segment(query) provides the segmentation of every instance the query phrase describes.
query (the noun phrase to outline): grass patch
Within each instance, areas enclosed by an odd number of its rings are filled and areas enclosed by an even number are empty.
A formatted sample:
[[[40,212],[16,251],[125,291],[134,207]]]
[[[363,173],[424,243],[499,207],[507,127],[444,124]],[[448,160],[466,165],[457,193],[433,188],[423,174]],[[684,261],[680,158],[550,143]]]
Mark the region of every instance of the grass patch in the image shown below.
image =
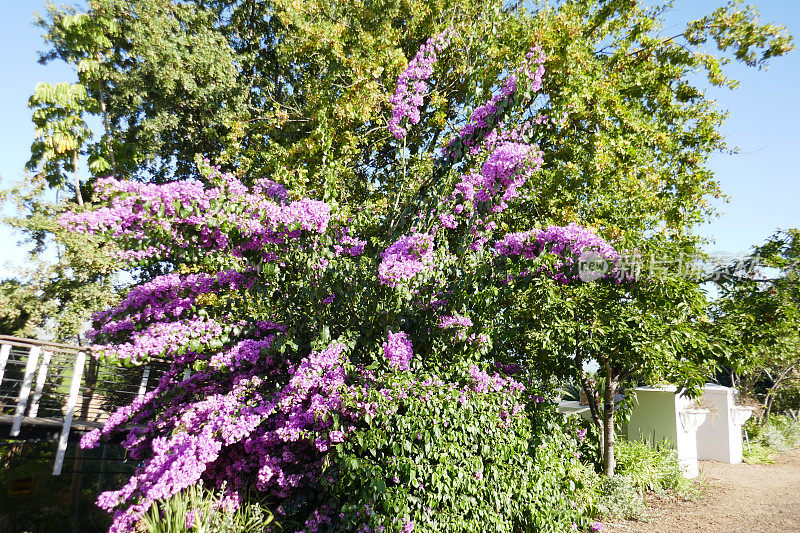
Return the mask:
[[[665,445],[653,447],[646,443],[623,441],[617,441],[615,453],[617,464],[615,477],[609,478],[600,477],[595,489],[598,494],[598,512],[606,519],[619,518],[641,520],[649,519],[644,496],[645,491],[649,491],[663,497],[667,496],[694,499],[701,493],[700,485],[684,477],[674,450]]]
[[[743,456],[744,461],[750,464],[774,463],[774,454],[800,447],[800,423],[788,417],[780,415],[774,415],[766,425],[762,426],[750,421],[745,426],[750,442],[749,446],[745,445]]]

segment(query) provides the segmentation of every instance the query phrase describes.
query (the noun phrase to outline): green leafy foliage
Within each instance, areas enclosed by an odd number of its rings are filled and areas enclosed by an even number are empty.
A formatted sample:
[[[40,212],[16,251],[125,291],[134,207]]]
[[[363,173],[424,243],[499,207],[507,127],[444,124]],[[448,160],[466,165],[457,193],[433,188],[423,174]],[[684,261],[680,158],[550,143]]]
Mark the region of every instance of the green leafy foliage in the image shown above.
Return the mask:
[[[31,149],[31,158],[25,167],[29,170],[35,170],[40,167],[50,187],[61,188],[69,182],[65,172],[69,166],[73,174],[74,189],[79,205],[82,201],[78,172],[78,159],[84,143],[91,137],[92,133],[85,121],[84,114],[91,110],[93,104],[83,84],[59,83],[55,85],[39,83],[29,101],[29,107],[34,109],[32,119],[35,125],[35,139]]]
[[[619,441],[616,446],[617,469],[614,476],[601,478],[595,487],[598,492],[598,508],[600,515],[606,518],[622,517],[628,519],[640,519],[647,516],[647,508],[643,496],[645,491],[651,491],[658,494],[691,498],[697,497],[699,493],[698,485],[684,477],[678,461],[676,452],[668,446],[652,446],[646,443],[625,441]]]
[[[83,333],[93,312],[107,307],[116,302],[121,291],[117,279],[118,263],[113,257],[114,245],[70,231],[57,223],[57,217],[75,203],[52,203],[47,200],[47,182],[41,175],[26,180],[11,191],[16,204],[18,216],[5,219],[6,223],[19,230],[32,247],[29,261],[18,272],[19,280],[6,280],[0,283],[0,320],[7,333],[22,336],[51,338],[55,340],[83,344]]]
[[[711,335],[707,324],[705,295],[695,280],[675,274],[673,268],[667,266],[666,273],[645,276],[639,283],[590,283],[562,287],[548,280],[534,280],[528,284],[518,283],[504,319],[510,323],[505,340],[530,367],[572,380],[585,389],[590,386],[584,368],[585,363],[592,362],[598,366],[598,382],[603,384],[599,395],[588,394],[593,420],[600,430],[600,461],[607,465],[613,463],[613,450],[605,451],[605,443],[613,431],[615,420],[604,407],[607,391],[613,396],[619,388],[631,383],[668,381],[679,383],[694,391],[705,382],[715,360],[721,357],[722,349]],[[655,248],[654,254],[661,252],[670,257],[669,250]]]
[[[719,335],[728,345],[731,354],[724,363],[742,394],[759,399],[765,407],[761,422],[768,422],[775,401],[783,390],[790,394],[797,385],[800,373],[800,285],[797,278],[800,273],[800,231],[795,229],[777,232],[763,244],[754,248],[752,254],[743,260],[726,268],[729,272],[751,270],[751,276],[720,276],[717,281],[722,295],[715,303],[713,310],[714,323]]]
[[[667,492],[684,496],[695,494],[693,482],[685,477],[678,461],[677,454],[673,448],[663,445],[652,446],[647,443],[632,441],[620,441],[617,446],[617,465],[619,474],[628,478],[637,490],[648,490],[660,493]]]
[[[436,385],[436,375],[403,375],[398,376],[393,384],[398,393],[408,387],[414,387],[415,394],[397,395],[391,401],[377,392],[368,399],[379,402],[379,407],[367,425],[358,429],[346,442],[338,445],[330,459],[328,497],[337,502],[345,513],[344,530],[351,531],[365,523],[371,527],[384,526],[387,531],[401,531],[406,523],[413,523],[415,531],[469,532],[474,531],[568,531],[573,522],[584,527],[592,511],[592,497],[586,486],[593,474],[577,460],[577,440],[566,432],[560,417],[551,405],[529,402],[523,416],[509,416],[514,405],[505,402],[523,400],[503,393],[474,394],[465,401],[460,390]],[[429,378],[433,384],[423,385]]]
[[[599,493],[598,500],[598,510],[603,518],[614,518],[619,517],[627,519],[640,519],[645,515],[646,505],[641,491],[629,477],[619,474],[609,477],[605,476],[600,479],[596,489]]]

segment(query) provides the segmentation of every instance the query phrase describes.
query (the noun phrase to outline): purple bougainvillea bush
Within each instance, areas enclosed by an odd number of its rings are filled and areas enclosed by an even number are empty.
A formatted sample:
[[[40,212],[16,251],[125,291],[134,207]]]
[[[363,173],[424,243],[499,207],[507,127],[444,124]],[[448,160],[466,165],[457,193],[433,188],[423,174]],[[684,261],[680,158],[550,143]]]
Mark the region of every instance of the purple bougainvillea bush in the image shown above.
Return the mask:
[[[59,222],[74,230],[106,237],[124,266],[137,269],[147,281],[134,285],[119,305],[95,316],[90,336],[96,356],[131,366],[164,359],[170,365],[155,389],[113,414],[103,428],[87,434],[80,443],[85,449],[118,432],[139,468],[123,487],[101,495],[97,504],[114,514],[111,532],[131,532],[147,509],[197,483],[223,490],[231,508],[255,494],[300,531],[414,531],[468,531],[491,522],[498,532],[536,523],[541,531],[569,526],[582,511],[560,483],[572,463],[566,458],[548,474],[532,458],[537,454],[572,454],[566,441],[543,441],[534,447],[530,405],[540,403],[518,380],[488,371],[489,365],[509,360],[492,347],[503,332],[494,296],[540,275],[561,283],[576,283],[575,263],[588,250],[611,262],[603,280],[624,282],[614,266],[620,255],[597,234],[577,225],[534,227],[523,233],[503,234],[496,219],[523,193],[543,160],[535,139],[537,118],[513,109],[530,107],[543,82],[545,57],[541,49],[522,50],[520,66],[496,84],[496,91],[437,149],[434,174],[439,179],[436,196],[420,202],[412,218],[393,225],[389,216],[342,216],[328,203],[300,196],[269,180],[250,181],[200,163],[207,180],[157,185],[105,179],[96,184],[99,208],[67,214]],[[390,129],[398,140],[418,121],[439,53],[451,44],[450,29],[425,44],[399,79]],[[551,475],[551,494],[551,521],[534,516],[543,503],[540,481]],[[472,518],[462,513],[471,505],[477,510]]]

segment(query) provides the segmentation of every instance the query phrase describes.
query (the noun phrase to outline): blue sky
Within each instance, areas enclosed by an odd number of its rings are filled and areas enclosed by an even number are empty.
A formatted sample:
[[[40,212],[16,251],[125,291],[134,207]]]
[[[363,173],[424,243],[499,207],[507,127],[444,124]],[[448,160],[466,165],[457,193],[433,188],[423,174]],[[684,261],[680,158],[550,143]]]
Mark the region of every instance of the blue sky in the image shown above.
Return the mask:
[[[718,205],[722,215],[700,228],[700,234],[716,240],[709,250],[734,254],[747,251],[751,245],[761,242],[778,228],[800,227],[800,162],[800,101],[797,88],[800,83],[800,52],[796,51],[773,62],[769,69],[760,71],[733,64],[728,71],[742,82],[736,91],[714,88],[708,93],[731,113],[724,130],[730,144],[741,148],[741,153],[734,155],[716,154],[710,163],[731,202]],[[7,188],[19,180],[29,153],[33,132],[27,101],[37,82],[74,81],[74,74],[58,62],[45,66],[37,64],[38,53],[43,47],[39,29],[32,24],[34,11],[44,12],[44,2],[37,0],[0,0],[0,68],[5,82],[0,85],[0,188]],[[790,0],[752,0],[766,20],[785,25],[797,40],[800,36],[800,5]],[[678,0],[668,17],[667,31],[679,28],[682,22],[698,18],[723,3],[709,0]],[[11,276],[9,265],[24,263],[25,248],[17,245],[19,237],[6,226],[0,226],[0,278]]]

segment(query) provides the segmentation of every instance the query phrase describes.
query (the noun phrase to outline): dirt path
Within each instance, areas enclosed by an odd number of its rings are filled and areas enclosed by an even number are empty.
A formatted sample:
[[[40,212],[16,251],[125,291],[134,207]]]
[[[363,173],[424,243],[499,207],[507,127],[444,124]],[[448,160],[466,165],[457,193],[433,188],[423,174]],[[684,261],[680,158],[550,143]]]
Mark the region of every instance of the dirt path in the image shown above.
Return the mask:
[[[653,518],[648,522],[632,521],[615,521],[607,531],[619,533],[626,532],[644,533],[669,532],[800,532],[800,448],[775,457],[775,464],[759,465],[740,464],[732,465],[703,460],[700,464],[701,474],[706,483],[703,497],[696,501],[648,500]]]

